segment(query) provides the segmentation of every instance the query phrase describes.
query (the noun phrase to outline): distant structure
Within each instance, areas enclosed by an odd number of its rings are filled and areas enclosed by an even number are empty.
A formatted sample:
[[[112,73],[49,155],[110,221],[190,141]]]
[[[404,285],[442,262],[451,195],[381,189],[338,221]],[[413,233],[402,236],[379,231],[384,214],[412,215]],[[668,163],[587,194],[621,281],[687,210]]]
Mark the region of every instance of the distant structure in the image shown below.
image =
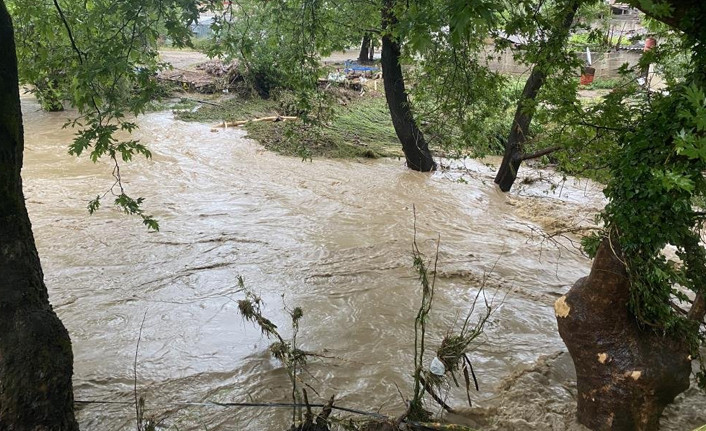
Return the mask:
[[[629,4],[615,1],[616,0],[606,0],[606,3],[610,5],[611,9],[612,16],[623,16],[625,17],[630,16],[638,18],[638,10],[630,6]]]

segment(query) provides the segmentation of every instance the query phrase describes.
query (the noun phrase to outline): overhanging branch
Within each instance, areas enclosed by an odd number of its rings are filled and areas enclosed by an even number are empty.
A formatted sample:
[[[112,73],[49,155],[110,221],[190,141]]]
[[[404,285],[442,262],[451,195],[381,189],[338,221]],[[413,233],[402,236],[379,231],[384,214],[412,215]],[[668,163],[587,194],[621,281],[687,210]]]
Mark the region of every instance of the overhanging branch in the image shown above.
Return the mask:
[[[557,151],[561,149],[561,147],[559,146],[552,146],[538,151],[534,153],[528,154],[523,155],[521,158],[522,161],[530,160],[531,159],[535,159],[552,153]]]

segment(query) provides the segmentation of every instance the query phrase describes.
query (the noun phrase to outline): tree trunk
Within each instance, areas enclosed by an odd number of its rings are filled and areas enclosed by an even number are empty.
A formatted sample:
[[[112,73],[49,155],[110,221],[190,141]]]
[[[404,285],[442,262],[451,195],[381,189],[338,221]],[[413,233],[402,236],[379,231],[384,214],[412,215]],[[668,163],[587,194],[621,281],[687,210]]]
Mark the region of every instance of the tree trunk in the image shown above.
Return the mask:
[[[527,80],[517,106],[511,129],[505,147],[505,151],[503,159],[494,181],[500,188],[504,192],[509,191],[517,177],[517,173],[523,159],[523,146],[526,141],[530,125],[535,109],[533,105],[535,99],[545,80],[545,75],[541,68],[536,64]]]
[[[690,386],[691,362],[688,347],[683,341],[658,334],[649,328],[640,327],[627,305],[630,297],[630,285],[618,244],[604,240],[593,263],[590,275],[577,281],[567,294],[556,301],[555,307],[560,335],[567,346],[576,367],[578,390],[578,421],[594,430],[658,430],[660,414],[674,398]]]
[[[534,66],[521,94],[508,138],[505,144],[505,151],[501,165],[494,180],[503,192],[509,191],[516,180],[518,170],[524,158],[523,147],[527,137],[535,109],[534,103],[538,93],[545,81],[547,68],[551,65],[553,53],[557,53],[564,44],[567,38],[576,13],[580,4],[580,0],[571,0],[567,5],[560,27],[555,29],[544,44],[542,50],[546,49],[550,50],[549,54],[543,56]]]
[[[402,145],[408,168],[423,172],[435,170],[436,166],[423,135],[417,126],[412,113],[405,88],[401,66],[399,62],[400,56],[400,43],[390,35],[389,30],[396,22],[393,10],[394,0],[384,0],[382,11],[383,30],[381,62],[383,74],[383,79],[387,102],[396,133]]]
[[[50,305],[24,199],[20,174],[23,154],[23,135],[13,28],[4,2],[0,0],[0,429],[17,431],[60,430],[78,430],[73,411],[71,342],[68,333]]]
[[[358,63],[364,63],[368,62],[369,50],[371,46],[371,41],[370,34],[366,32],[363,37],[359,54],[358,59]]]

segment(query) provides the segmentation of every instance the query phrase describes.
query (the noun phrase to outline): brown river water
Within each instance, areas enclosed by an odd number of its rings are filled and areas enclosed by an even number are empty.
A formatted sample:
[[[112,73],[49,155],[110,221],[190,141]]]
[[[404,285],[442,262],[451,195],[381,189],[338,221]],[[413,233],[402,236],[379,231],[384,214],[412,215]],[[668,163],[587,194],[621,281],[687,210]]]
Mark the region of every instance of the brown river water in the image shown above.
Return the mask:
[[[572,364],[557,333],[552,304],[577,279],[587,274],[591,263],[564,238],[558,246],[540,235],[573,226],[588,226],[604,202],[600,186],[583,180],[565,180],[548,170],[523,169],[523,183],[507,196],[493,188],[494,167],[472,160],[450,163],[451,168],[430,175],[408,171],[401,160],[303,161],[266,152],[237,128],[213,133],[209,125],[176,121],[170,112],[151,113],[140,118],[136,136],[149,146],[155,158],[122,166],[129,194],[146,197],[146,208],[160,220],[161,232],[149,234],[137,218],[124,216],[106,207],[90,217],[85,208],[89,199],[111,188],[110,165],[67,155],[73,131],[61,128],[69,113],[42,113],[33,98],[22,98],[26,138],[24,184],[29,209],[52,303],[71,334],[75,358],[74,388],[77,401],[110,401],[116,404],[79,404],[77,413],[83,430],[134,430],[134,411],[133,400],[133,366],[138,335],[144,318],[137,362],[137,388],[146,401],[147,415],[162,419],[162,430],[284,430],[291,413],[287,409],[222,407],[197,404],[212,402],[289,402],[290,387],[286,372],[267,352],[270,342],[238,314],[236,301],[244,296],[237,288],[238,275],[265,300],[265,311],[286,335],[291,334],[283,306],[304,308],[298,342],[304,350],[320,353],[327,358],[312,358],[303,379],[321,395],[309,391],[311,402],[319,403],[334,394],[338,405],[395,416],[401,413],[412,388],[414,321],[421,293],[413,268],[411,255],[416,207],[417,243],[430,259],[440,238],[436,294],[430,320],[428,346],[433,351],[445,333],[462,319],[486,276],[485,292],[496,308],[470,356],[481,387],[472,394],[475,407],[456,419],[486,429],[582,429],[574,422],[575,378]],[[663,429],[686,430],[706,422],[706,397],[691,389],[688,397],[667,410]],[[451,405],[463,407],[466,394],[451,385],[446,396]]]

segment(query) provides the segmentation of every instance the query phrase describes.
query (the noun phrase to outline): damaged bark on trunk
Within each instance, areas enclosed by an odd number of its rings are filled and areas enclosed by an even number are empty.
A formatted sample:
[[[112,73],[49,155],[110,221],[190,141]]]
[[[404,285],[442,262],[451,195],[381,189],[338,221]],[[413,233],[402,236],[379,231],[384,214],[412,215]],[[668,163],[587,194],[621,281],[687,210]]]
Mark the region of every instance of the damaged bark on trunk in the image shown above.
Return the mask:
[[[570,353],[576,369],[578,392],[577,421],[594,430],[658,430],[661,412],[679,394],[688,388],[690,383],[691,363],[688,346],[683,340],[659,334],[650,328],[640,327],[629,309],[630,284],[618,244],[605,239],[599,248],[589,276],[578,280],[566,295],[556,300],[555,309],[560,334]]]
[[[403,75],[400,63],[400,43],[390,35],[389,31],[396,22],[393,10],[395,0],[384,0],[382,11],[383,30],[381,62],[383,74],[383,79],[387,102],[396,133],[402,145],[408,167],[413,170],[425,172],[435,170],[436,166],[422,132],[418,128],[410,108],[408,97],[405,88]]]
[[[68,333],[50,305],[24,199],[20,174],[23,157],[23,135],[16,58],[12,23],[4,3],[0,0],[0,429],[18,431],[59,430],[78,430],[73,411],[72,374],[72,350]]]

